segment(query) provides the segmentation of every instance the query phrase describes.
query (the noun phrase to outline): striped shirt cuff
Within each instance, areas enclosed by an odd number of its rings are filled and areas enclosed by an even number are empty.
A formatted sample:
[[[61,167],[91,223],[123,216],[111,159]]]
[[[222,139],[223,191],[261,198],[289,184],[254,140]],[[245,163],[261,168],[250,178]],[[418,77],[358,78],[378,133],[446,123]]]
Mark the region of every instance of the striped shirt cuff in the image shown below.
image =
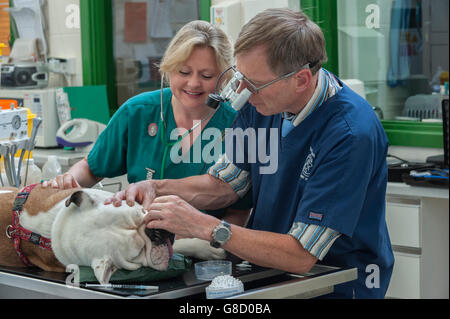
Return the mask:
[[[330,228],[323,226],[303,223],[299,222],[295,222],[288,233],[299,241],[303,248],[318,259],[322,260],[328,252],[331,247],[337,238],[341,237],[341,233]]]
[[[234,165],[224,154],[219,159],[208,171],[208,174],[225,182],[229,184],[237,194],[241,198],[243,198],[250,188],[251,184],[251,180],[249,172],[241,169]]]

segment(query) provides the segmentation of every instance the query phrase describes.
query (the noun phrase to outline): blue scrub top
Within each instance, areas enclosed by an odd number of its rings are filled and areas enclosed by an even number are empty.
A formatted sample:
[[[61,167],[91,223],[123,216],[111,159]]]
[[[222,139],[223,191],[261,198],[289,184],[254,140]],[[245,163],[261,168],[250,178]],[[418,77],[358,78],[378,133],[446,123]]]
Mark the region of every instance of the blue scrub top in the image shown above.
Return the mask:
[[[276,232],[284,234],[288,233],[294,221],[325,226],[342,233],[331,247],[322,262],[329,265],[358,268],[358,280],[335,287],[335,293],[328,297],[351,298],[383,298],[388,287],[393,267],[394,260],[385,219],[385,197],[387,181],[387,169],[386,160],[388,141],[383,128],[369,104],[341,82],[343,89],[330,98],[283,138],[279,135],[277,139],[257,144],[265,147],[266,155],[272,148],[271,141],[278,141],[278,170],[273,174],[260,174],[261,163],[248,161],[247,140],[244,150],[244,163],[237,161],[235,148],[232,154],[226,154],[236,166],[251,173],[254,210],[248,225],[252,229]],[[264,128],[267,137],[271,128],[281,134],[282,115],[262,116],[250,104],[237,118],[234,128]],[[376,276],[373,272],[374,264],[379,270],[379,285],[370,277],[369,281],[376,284],[366,286],[367,276]],[[256,140],[262,131],[256,129]]]

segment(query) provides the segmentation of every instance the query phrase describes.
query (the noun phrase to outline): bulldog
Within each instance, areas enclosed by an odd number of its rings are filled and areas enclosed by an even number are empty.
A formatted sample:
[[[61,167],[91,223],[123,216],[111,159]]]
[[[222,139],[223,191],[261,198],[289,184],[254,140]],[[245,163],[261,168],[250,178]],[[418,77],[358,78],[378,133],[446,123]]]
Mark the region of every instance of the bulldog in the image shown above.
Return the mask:
[[[162,271],[166,270],[173,252],[172,245],[174,236],[166,231],[148,229],[143,222],[146,211],[137,203],[132,207],[125,205],[118,207],[103,204],[105,200],[114,194],[96,189],[74,189],[62,190],[41,187],[38,183],[30,192],[18,216],[19,226],[31,232],[35,239],[30,242],[21,239],[17,254],[12,238],[13,210],[19,190],[15,188],[0,188],[0,224],[2,231],[0,238],[0,265],[16,267],[23,267],[25,261],[46,271],[65,272],[66,266],[72,264],[92,267],[98,281],[103,284],[108,283],[113,273],[118,269],[135,270],[143,266]],[[51,242],[51,250],[43,249],[41,238],[48,238]],[[41,246],[32,243],[40,242]]]

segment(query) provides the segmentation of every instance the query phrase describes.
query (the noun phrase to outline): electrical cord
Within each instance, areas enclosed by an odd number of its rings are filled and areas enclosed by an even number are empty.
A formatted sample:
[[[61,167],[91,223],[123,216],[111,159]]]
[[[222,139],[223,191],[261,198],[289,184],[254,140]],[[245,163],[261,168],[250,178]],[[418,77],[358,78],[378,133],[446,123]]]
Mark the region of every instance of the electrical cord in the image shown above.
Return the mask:
[[[403,163],[405,163],[409,164],[410,162],[397,156],[389,154],[387,154],[387,157],[391,157],[399,160]]]

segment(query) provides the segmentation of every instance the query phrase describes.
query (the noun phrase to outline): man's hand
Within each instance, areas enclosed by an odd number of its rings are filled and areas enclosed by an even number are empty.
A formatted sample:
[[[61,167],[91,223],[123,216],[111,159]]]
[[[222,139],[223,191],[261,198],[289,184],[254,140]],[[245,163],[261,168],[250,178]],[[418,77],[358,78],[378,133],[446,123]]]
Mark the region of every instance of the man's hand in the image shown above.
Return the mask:
[[[192,257],[204,260],[208,260],[225,259],[227,254],[223,248],[215,248],[211,246],[209,241],[196,238],[183,238],[179,239],[177,238],[173,245],[173,251],[177,253],[181,254],[185,256]]]
[[[221,221],[214,217],[201,212],[179,197],[174,195],[156,197],[144,218],[144,222],[147,223],[147,228],[159,228],[164,229],[177,235],[184,238],[198,238],[210,241],[213,228]]]
[[[127,206],[134,206],[135,201],[141,204],[146,210],[150,210],[150,206],[157,195],[153,184],[151,180],[147,180],[136,183],[130,184],[128,188],[115,194],[112,198],[107,199],[104,203],[105,205],[112,204],[117,207],[121,206],[122,200],[126,200]]]
[[[77,181],[74,177],[74,176],[69,173],[64,173],[66,174],[59,175],[53,179],[48,181],[44,181],[41,186],[45,188],[48,187],[57,188],[62,190],[63,189],[77,188],[81,187]]]

